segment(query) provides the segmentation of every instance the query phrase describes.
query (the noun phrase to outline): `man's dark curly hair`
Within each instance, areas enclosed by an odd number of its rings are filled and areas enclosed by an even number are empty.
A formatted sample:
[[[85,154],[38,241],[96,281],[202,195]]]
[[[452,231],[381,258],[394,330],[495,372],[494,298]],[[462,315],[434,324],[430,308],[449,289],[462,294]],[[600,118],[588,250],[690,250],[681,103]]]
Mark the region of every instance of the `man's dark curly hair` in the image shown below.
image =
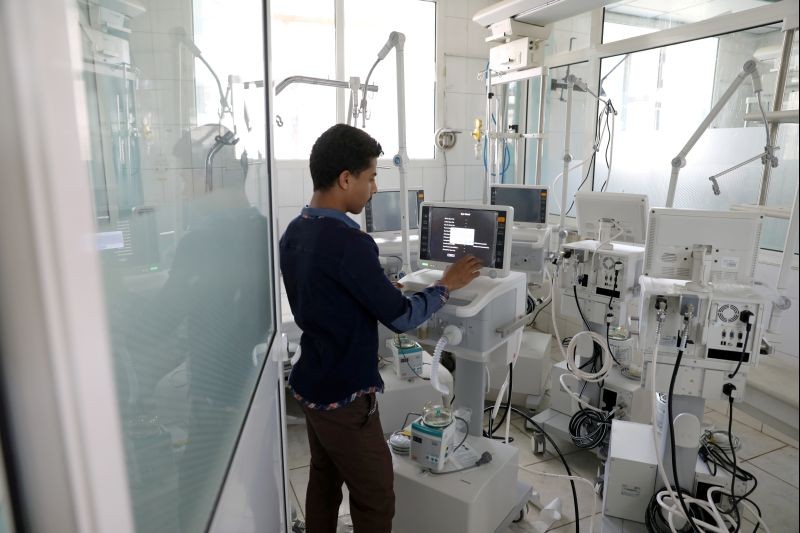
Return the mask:
[[[347,170],[354,174],[361,172],[370,167],[371,158],[376,158],[383,153],[381,146],[378,142],[365,132],[357,128],[344,124],[337,124],[326,130],[315,142],[310,153],[310,170],[315,191],[328,189],[332,187],[342,172]]]

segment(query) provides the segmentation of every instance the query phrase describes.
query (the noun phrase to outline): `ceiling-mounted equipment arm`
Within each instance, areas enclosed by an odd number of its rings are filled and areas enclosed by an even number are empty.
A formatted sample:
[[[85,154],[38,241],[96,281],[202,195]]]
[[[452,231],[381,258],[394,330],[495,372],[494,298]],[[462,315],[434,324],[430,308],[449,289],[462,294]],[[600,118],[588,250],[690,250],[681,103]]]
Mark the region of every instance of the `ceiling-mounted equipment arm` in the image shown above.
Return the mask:
[[[748,76],[752,79],[754,93],[759,94],[762,90],[761,78],[757,68],[757,63],[753,58],[744,63],[741,71],[695,131],[681,150],[671,161],[672,168],[667,196],[666,207],[673,207],[679,171],[686,165],[686,157],[706,130],[730,99],[738,88]],[[771,153],[771,148],[767,146],[766,152]]]
[[[275,94],[277,95],[291,84],[298,83],[328,86],[347,89],[351,86],[349,82],[304,76],[296,75],[298,76],[291,76],[284,79],[275,86]],[[378,86],[372,85],[365,85],[361,87],[366,91],[377,92],[378,90]]]

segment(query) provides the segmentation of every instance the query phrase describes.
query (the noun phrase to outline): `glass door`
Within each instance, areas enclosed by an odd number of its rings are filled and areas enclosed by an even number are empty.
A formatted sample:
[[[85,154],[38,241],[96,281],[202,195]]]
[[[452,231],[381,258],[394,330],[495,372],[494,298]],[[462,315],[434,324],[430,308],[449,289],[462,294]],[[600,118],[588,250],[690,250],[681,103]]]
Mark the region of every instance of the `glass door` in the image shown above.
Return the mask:
[[[265,6],[261,1],[223,2],[216,0],[76,0],[81,41],[81,67],[90,140],[88,168],[93,197],[94,243],[100,262],[130,494],[136,532],[202,532],[210,528],[276,333],[272,220],[270,200],[268,121],[266,109]],[[273,401],[274,428],[256,438],[280,443],[280,417]]]

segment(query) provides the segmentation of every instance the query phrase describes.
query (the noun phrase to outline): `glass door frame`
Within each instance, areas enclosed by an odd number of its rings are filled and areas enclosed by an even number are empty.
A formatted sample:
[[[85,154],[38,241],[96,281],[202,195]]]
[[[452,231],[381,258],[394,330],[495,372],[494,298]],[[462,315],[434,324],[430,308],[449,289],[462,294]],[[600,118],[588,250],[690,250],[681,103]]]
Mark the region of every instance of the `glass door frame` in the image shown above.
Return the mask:
[[[0,229],[0,389],[9,412],[7,420],[10,466],[19,482],[10,496],[19,504],[19,529],[36,531],[133,533],[134,526],[114,383],[110,342],[102,289],[102,271],[92,242],[95,229],[88,167],[87,119],[78,110],[86,109],[81,82],[80,40],[77,7],[70,1],[28,0],[0,3],[0,78],[10,81],[0,87],[0,107],[6,120],[0,127],[0,159],[3,163]],[[269,349],[269,366],[262,375],[210,525],[212,531],[226,529],[226,518],[216,510],[230,508],[233,490],[273,489],[283,499],[277,502],[280,516],[261,517],[252,527],[261,531],[288,531],[285,411],[282,367],[285,356],[280,346],[280,307],[275,296],[272,301],[276,332]],[[278,445],[273,457],[252,456],[266,440]],[[277,213],[275,183],[270,180],[268,195],[262,200]],[[279,415],[271,428],[263,420],[263,405]],[[279,286],[276,251],[271,275],[274,289]],[[264,1],[265,42],[267,38],[269,3]],[[273,251],[277,233],[276,217],[272,217]],[[264,476],[236,477],[246,469]],[[271,135],[269,169],[274,168]]]

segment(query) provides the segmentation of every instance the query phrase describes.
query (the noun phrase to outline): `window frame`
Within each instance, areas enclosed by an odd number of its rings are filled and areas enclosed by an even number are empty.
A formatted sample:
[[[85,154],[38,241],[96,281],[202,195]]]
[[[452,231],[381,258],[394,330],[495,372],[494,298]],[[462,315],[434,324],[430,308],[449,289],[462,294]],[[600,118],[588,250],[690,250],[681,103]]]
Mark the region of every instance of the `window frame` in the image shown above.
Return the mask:
[[[798,21],[800,17],[800,6],[792,2],[780,2],[714,18],[608,43],[602,43],[603,26],[605,17],[605,8],[599,8],[592,11],[592,22],[588,47],[572,51],[559,53],[545,58],[544,66],[549,69],[564,67],[578,63],[588,62],[590,74],[585,81],[594,92],[599,91],[600,67],[601,59],[684,43],[690,41],[729,34],[767,25],[781,23],[783,32],[791,30],[798,31]],[[760,255],[773,261],[784,252],[761,248]],[[768,190],[769,176],[765,174],[762,178],[761,191]],[[596,126],[597,115],[587,117],[593,126],[586,131],[593,131]],[[798,254],[792,254],[792,268],[798,268]],[[760,194],[759,205],[765,206],[766,194]],[[595,184],[595,168],[591,168],[592,178],[592,191]],[[586,151],[590,148],[592,139],[587,139]],[[573,217],[568,225],[574,229],[575,221]],[[783,60],[778,68],[784,68]],[[551,220],[558,218],[550,214]],[[781,101],[778,109],[782,108],[783,102]]]
[[[439,44],[440,28],[442,17],[439,0],[415,0],[421,2],[426,2],[434,4],[434,48],[432,52],[437,75],[434,85],[434,90],[431,96],[434,102],[433,129],[430,133],[432,135],[440,121],[440,113],[441,103],[439,76],[439,65],[443,63]],[[345,24],[345,0],[334,0],[334,9],[335,75],[337,80],[345,80]],[[336,88],[336,123],[346,123],[346,89]],[[406,168],[421,168],[439,160],[435,149],[430,157],[418,158],[409,158]],[[306,159],[282,158],[275,154],[276,164],[293,168],[292,163],[308,161]],[[379,159],[380,162],[391,161],[394,153],[385,152]],[[414,134],[408,131],[407,135]]]

